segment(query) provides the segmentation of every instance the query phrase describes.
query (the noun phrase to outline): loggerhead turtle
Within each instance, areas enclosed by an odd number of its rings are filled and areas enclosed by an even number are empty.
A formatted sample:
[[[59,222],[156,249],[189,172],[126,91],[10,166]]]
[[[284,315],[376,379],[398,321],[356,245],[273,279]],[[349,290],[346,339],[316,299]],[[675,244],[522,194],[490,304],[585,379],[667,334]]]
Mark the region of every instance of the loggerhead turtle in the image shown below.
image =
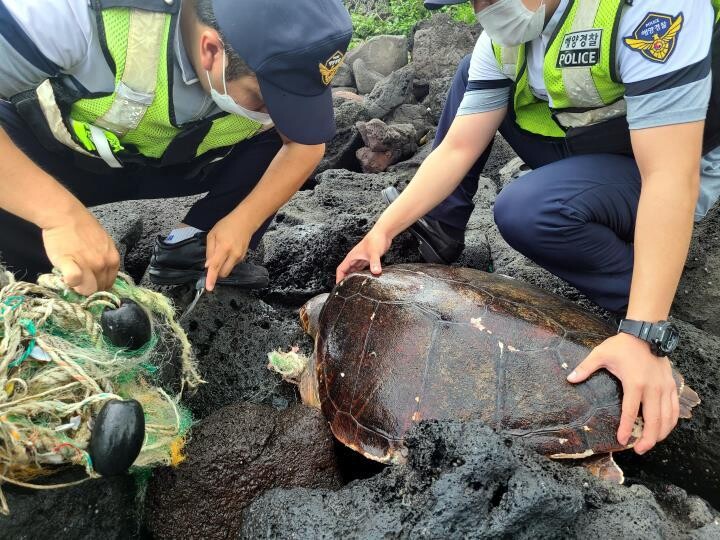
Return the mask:
[[[518,437],[542,454],[555,459],[582,459],[593,474],[623,483],[622,472],[612,459],[612,452],[630,449],[637,440],[634,436],[625,448],[616,439],[621,413],[621,384],[605,370],[579,385],[568,384],[566,377],[596,346],[616,332],[611,326],[570,302],[525,283],[506,277],[470,269],[428,265],[400,265],[387,268],[379,278],[365,272],[352,274],[336,286],[332,292],[310,300],[299,312],[303,327],[315,340],[315,355],[308,361],[295,353],[270,353],[271,367],[299,385],[303,403],[321,408],[336,439],[371,459],[387,463],[403,462],[407,454],[402,438],[413,425],[425,419],[478,419],[503,433]],[[690,418],[692,408],[701,402],[697,394],[685,384],[683,377],[675,371],[681,404],[681,417]],[[634,435],[638,435],[643,421],[638,418]]]

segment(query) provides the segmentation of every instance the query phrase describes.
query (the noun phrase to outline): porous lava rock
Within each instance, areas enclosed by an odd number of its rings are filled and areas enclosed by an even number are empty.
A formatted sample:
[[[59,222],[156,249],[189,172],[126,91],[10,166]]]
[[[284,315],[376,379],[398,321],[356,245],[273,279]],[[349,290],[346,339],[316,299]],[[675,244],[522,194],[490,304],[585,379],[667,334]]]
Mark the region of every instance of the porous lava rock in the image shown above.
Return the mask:
[[[386,76],[370,68],[365,60],[361,58],[356,61],[354,65],[353,74],[354,81],[359,93],[363,95],[371,93],[378,83],[386,77]]]
[[[419,104],[401,104],[389,117],[388,122],[391,124],[412,124],[415,128],[418,140],[423,137],[429,132],[434,129],[434,124],[432,116],[429,109],[425,105]]]
[[[410,64],[379,81],[372,91],[366,98],[365,103],[371,118],[377,118],[382,119],[394,111],[394,109],[405,103],[414,101],[413,86],[415,77],[414,66]]]
[[[131,475],[124,475],[119,477],[90,480],[66,488],[36,490],[3,484],[2,488],[11,512],[9,516],[0,516],[0,538],[24,540],[51,538],[76,539],[103,538],[108,540],[134,538],[141,532],[141,520],[137,517],[142,513],[139,505],[141,480]],[[86,477],[84,470],[78,467],[32,481],[42,485],[56,485],[76,482]]]
[[[263,263],[271,274],[270,292],[272,298],[294,299],[299,303],[313,295],[328,291],[334,286],[336,268],[350,250],[370,229],[386,206],[381,196],[382,189],[390,185],[403,185],[413,173],[413,168],[400,172],[376,174],[362,174],[344,170],[329,170],[317,176],[318,185],[314,189],[300,192],[279,213],[275,223],[265,236]],[[409,234],[403,234],[397,239],[388,255],[384,259],[386,264],[404,261],[419,261],[416,244]]]
[[[332,82],[332,87],[351,87],[355,85],[355,81],[352,69],[347,63],[343,63],[339,68]]]
[[[347,53],[344,63],[354,67],[355,62],[362,59],[368,68],[384,76],[388,75],[408,64],[408,41],[404,36],[388,35],[383,35],[370,38]]]
[[[384,172],[390,166],[398,162],[402,159],[411,157],[417,150],[416,140],[417,136],[414,126],[410,124],[396,124],[389,126],[379,119],[374,119],[367,122],[359,122],[356,126],[366,146],[356,152],[364,173],[375,173]]]
[[[358,167],[355,152],[362,147],[362,140],[355,126],[358,121],[368,121],[371,116],[364,102],[351,99],[344,100],[335,108],[335,117],[337,129],[336,135],[326,147],[326,154],[312,177],[314,183],[314,176],[330,169],[353,169]]]
[[[472,27],[463,22],[454,21],[449,15],[442,13],[421,22],[416,26],[411,45],[412,62],[419,80],[431,81],[438,78],[452,77],[463,57],[472,52],[479,32],[479,27]]]
[[[233,537],[242,525],[242,510],[255,498],[270,489],[279,487],[336,488],[341,484],[333,447],[333,441],[326,422],[319,411],[300,405],[280,412],[269,407],[248,404],[237,404],[218,411],[193,428],[192,437],[185,449],[186,459],[178,468],[157,469],[151,480],[147,495],[148,528],[155,539],[188,538],[218,539]]]
[[[641,485],[623,487],[600,481],[582,469],[552,462],[524,448],[518,440],[503,437],[473,422],[428,422],[420,424],[408,438],[409,459],[406,466],[391,467],[373,478],[354,482],[338,491],[299,489],[276,489],[255,500],[246,510],[239,538],[523,538],[677,538],[693,534],[720,534],[717,516],[703,501],[676,490],[672,499],[655,497],[649,489]]]
[[[249,402],[274,406],[281,409],[297,402],[294,388],[284,383],[267,369],[267,353],[277,349],[287,349],[291,346],[305,344],[307,339],[300,328],[296,310],[272,307],[255,295],[229,287],[218,287],[217,292],[205,295],[183,323],[198,358],[198,368],[206,384],[202,384],[195,393],[186,396],[185,402],[196,419],[204,418],[222,407],[239,402]]]
[[[683,275],[674,304],[674,314],[678,317],[720,337],[720,205],[716,205],[701,222],[696,225],[692,244]]]

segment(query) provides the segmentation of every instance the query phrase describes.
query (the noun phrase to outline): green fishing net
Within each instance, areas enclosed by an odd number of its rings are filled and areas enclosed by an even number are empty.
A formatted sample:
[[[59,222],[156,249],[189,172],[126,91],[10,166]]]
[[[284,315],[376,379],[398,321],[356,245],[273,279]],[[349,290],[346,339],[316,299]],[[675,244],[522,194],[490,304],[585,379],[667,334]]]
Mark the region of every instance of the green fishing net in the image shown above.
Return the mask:
[[[111,291],[83,297],[69,290],[57,273],[41,276],[36,284],[16,280],[6,272],[0,282],[0,353],[0,481],[28,487],[41,487],[29,483],[33,479],[54,472],[59,466],[82,465],[90,477],[97,477],[88,450],[94,420],[104,405],[111,400],[136,400],[141,404],[145,417],[145,440],[133,467],[142,468],[160,465],[176,465],[184,459],[182,452],[184,441],[192,422],[189,412],[178,403],[183,390],[196,388],[202,381],[197,371],[187,337],[175,319],[173,307],[165,296],[135,285],[128,276],[120,275]],[[149,315],[152,326],[152,339],[140,349],[131,351],[113,346],[103,335],[100,319],[105,310],[119,308],[123,299],[133,300]],[[162,386],[161,373],[168,362],[179,362],[181,375],[180,392],[173,397]],[[0,489],[0,512],[9,513],[6,501]]]

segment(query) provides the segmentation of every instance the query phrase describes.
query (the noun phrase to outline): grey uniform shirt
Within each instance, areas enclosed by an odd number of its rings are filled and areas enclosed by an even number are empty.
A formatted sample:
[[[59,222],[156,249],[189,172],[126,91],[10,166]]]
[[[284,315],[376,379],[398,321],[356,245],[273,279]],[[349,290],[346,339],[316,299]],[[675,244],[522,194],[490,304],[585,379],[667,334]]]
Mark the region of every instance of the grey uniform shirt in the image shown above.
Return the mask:
[[[23,91],[34,89],[47,78],[56,75],[65,76],[68,84],[93,92],[113,92],[115,85],[115,77],[106,60],[99,42],[96,15],[87,0],[0,0],[0,99],[7,99]],[[173,30],[175,34],[175,56],[172,93],[175,118],[180,125],[214,115],[220,111],[201,86],[185,50],[178,24]]]
[[[624,7],[615,44],[617,73],[626,88],[627,118],[631,130],[700,121],[706,118],[711,89],[712,78],[709,53],[715,16],[709,0],[644,0]],[[468,88],[457,115],[475,114],[505,107],[509,103],[511,82],[501,70],[495,57],[490,38],[485,34],[481,34],[472,56]],[[548,44],[569,6],[569,0],[562,0],[540,37],[528,44],[528,71],[531,90],[536,97],[545,101],[552,107],[552,98],[548,95],[543,75],[543,65]],[[702,179],[700,196],[695,215],[696,220],[701,220],[720,197],[720,148],[703,157],[701,168]],[[669,52],[661,58],[654,58],[650,52],[629,46],[625,38],[651,38],[655,35],[663,35],[678,17],[682,17],[680,30],[672,40],[668,40]]]

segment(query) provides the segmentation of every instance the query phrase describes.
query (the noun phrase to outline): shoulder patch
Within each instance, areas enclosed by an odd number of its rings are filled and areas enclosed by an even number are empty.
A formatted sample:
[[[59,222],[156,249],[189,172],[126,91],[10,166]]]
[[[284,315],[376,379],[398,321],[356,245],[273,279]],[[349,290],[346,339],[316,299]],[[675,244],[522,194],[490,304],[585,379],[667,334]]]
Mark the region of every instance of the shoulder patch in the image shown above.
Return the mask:
[[[671,57],[675,50],[679,35],[683,28],[684,22],[683,12],[674,17],[670,15],[650,12],[646,16],[630,37],[626,37],[622,40],[626,46],[642,55],[648,60],[659,63],[665,63]]]

